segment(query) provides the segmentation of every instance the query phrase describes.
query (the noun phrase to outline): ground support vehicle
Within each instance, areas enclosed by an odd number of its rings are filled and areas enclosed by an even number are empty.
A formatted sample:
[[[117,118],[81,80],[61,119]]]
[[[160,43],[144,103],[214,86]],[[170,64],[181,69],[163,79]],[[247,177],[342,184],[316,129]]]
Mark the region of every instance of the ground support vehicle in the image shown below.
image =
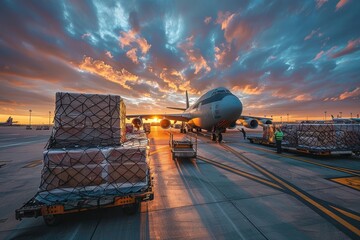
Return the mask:
[[[122,195],[111,195],[87,198],[72,202],[59,202],[52,204],[46,204],[37,200],[35,196],[26,203],[20,208],[15,210],[15,216],[17,220],[21,220],[24,218],[35,218],[42,216],[45,223],[49,226],[56,225],[59,221],[59,217],[66,214],[81,212],[98,209],[114,207],[123,207],[124,212],[127,214],[133,214],[137,212],[141,202],[150,201],[154,199],[154,195],[151,175],[150,175],[147,188],[145,190],[133,193]]]
[[[186,135],[186,139],[178,140],[174,140],[174,136],[171,132],[170,135],[170,139],[169,143],[171,148],[172,158],[173,160],[187,158],[187,159],[192,158],[196,158],[197,156],[197,135],[193,133],[189,133]]]

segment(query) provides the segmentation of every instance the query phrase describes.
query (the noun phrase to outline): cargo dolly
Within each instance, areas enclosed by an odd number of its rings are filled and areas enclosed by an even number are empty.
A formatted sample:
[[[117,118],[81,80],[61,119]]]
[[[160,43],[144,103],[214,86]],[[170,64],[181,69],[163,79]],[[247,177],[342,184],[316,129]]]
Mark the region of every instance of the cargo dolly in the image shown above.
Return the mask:
[[[178,159],[189,158],[196,158],[197,156],[197,135],[192,133],[188,133],[187,135],[187,139],[185,140],[174,140],[174,137],[172,133],[170,133],[170,139],[169,143],[171,148],[172,158],[173,160]]]
[[[154,199],[154,195],[152,181],[152,177],[150,177],[147,188],[143,191],[122,195],[110,195],[104,196],[83,198],[81,200],[69,202],[57,202],[53,204],[48,204],[38,201],[35,196],[20,208],[15,210],[15,216],[17,220],[21,220],[24,218],[35,218],[42,216],[46,225],[51,226],[55,225],[59,223],[59,218],[61,215],[99,209],[115,207],[122,207],[125,214],[135,214],[138,210],[141,202],[150,201]]]

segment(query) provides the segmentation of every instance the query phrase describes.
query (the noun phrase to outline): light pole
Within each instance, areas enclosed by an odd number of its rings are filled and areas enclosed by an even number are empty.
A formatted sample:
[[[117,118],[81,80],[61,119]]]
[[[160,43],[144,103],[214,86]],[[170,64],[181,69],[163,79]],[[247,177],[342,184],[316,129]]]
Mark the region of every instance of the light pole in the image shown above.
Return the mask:
[[[282,122],[282,116],[280,116],[281,124]]]
[[[339,112],[339,118],[342,118],[342,112]]]
[[[29,113],[29,126],[31,126],[31,116],[32,110],[30,108]]]
[[[50,121],[51,115],[51,111],[49,111],[49,127],[50,125]]]
[[[324,111],[325,116],[324,120],[326,121],[326,117],[327,111]]]
[[[289,113],[287,113],[287,122],[289,122]]]
[[[352,119],[352,111],[350,114],[350,115]]]

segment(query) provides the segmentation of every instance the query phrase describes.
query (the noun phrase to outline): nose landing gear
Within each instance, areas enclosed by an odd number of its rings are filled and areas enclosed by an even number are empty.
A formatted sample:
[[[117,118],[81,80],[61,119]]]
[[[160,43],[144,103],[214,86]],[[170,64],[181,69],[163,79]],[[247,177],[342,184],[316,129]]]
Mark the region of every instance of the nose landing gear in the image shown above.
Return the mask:
[[[222,130],[220,129],[216,129],[212,132],[211,136],[211,140],[215,142],[216,141],[220,143],[222,142],[223,138],[222,134]]]

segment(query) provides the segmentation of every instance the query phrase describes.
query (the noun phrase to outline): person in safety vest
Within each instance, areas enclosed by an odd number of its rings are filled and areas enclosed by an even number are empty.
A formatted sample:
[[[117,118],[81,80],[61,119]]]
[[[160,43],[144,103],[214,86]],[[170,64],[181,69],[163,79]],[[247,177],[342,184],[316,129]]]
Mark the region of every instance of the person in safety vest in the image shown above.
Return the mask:
[[[282,151],[281,145],[282,141],[284,135],[280,128],[276,128],[275,134],[274,134],[276,142],[277,152],[277,153],[281,153]]]

